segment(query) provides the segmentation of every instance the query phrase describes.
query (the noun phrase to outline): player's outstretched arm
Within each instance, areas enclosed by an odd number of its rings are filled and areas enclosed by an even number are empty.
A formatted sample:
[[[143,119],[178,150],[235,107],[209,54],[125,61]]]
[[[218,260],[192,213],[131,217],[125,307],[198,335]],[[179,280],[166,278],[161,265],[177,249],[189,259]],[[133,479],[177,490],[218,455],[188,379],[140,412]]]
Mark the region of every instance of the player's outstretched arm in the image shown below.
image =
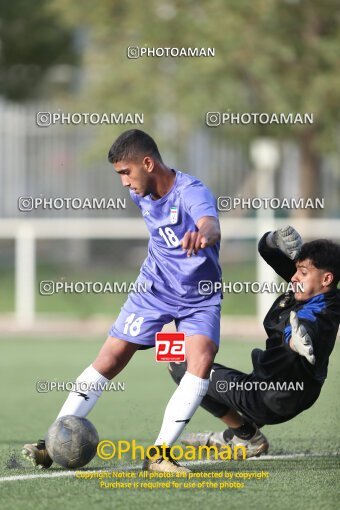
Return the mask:
[[[290,311],[290,322],[292,331],[291,336],[289,343],[291,349],[307,359],[310,364],[315,365],[315,359],[312,342],[310,337],[305,328],[304,325],[300,324],[299,323],[298,317],[295,311]]]
[[[190,232],[192,231],[187,231],[184,236],[180,242],[183,249],[187,251],[187,255],[189,258],[192,254],[196,255],[199,249],[203,249],[207,247],[212,246],[219,242],[221,238],[220,227],[218,219],[212,216],[204,216],[197,221],[197,225],[198,231]]]

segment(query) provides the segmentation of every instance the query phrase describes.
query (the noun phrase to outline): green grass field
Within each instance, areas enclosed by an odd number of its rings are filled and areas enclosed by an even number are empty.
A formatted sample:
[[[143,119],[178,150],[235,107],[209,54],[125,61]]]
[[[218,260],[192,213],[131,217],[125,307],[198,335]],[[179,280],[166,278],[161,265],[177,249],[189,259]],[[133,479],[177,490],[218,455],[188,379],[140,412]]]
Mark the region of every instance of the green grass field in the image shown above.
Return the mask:
[[[0,506],[2,510],[64,509],[81,510],[92,508],[109,509],[131,509],[136,507],[140,510],[164,508],[185,510],[197,507],[219,509],[327,509],[338,508],[337,486],[339,478],[339,445],[340,409],[338,405],[338,383],[340,376],[340,350],[338,344],[331,358],[329,375],[320,398],[314,407],[287,424],[263,428],[271,444],[269,455],[283,457],[267,460],[263,457],[254,461],[219,462],[202,465],[190,464],[194,472],[239,472],[269,471],[269,478],[265,480],[250,479],[242,489],[139,489],[100,489],[98,480],[83,480],[70,476],[58,477],[63,469],[55,465],[45,473],[47,478],[21,459],[20,452],[23,444],[43,437],[49,425],[55,418],[67,394],[63,392],[37,393],[36,382],[40,380],[57,381],[71,381],[94,359],[102,339],[86,340],[67,338],[52,341],[13,337],[1,341],[1,375],[2,379],[1,440]],[[96,426],[101,439],[120,440],[134,440],[145,446],[153,442],[160,426],[165,405],[175,387],[167,373],[166,364],[155,364],[151,350],[138,353],[116,381],[125,382],[125,391],[105,392],[89,417]],[[245,370],[251,369],[250,352],[254,344],[235,341],[222,343],[217,361]],[[187,428],[192,431],[221,429],[219,421],[200,408]],[[121,470],[131,464],[129,459],[122,461],[104,461],[97,457],[84,469]],[[39,474],[38,478],[26,480],[15,478],[16,476]],[[4,481],[3,477],[14,477],[9,481]],[[140,464],[134,468],[138,474]],[[285,458],[290,453],[293,458]]]

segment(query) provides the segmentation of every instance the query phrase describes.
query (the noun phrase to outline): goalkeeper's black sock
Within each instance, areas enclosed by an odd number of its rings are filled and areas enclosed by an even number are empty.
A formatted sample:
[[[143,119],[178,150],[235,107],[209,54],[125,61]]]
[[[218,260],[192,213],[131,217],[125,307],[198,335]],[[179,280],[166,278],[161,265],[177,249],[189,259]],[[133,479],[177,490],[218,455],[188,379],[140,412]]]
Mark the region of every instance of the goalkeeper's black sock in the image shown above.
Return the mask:
[[[227,428],[223,433],[223,437],[225,442],[227,443],[233,438],[234,434],[233,430],[231,428]]]
[[[241,439],[245,440],[249,440],[255,435],[256,431],[256,426],[249,422],[245,421],[244,424],[237,428],[230,428],[230,429],[235,435]]]

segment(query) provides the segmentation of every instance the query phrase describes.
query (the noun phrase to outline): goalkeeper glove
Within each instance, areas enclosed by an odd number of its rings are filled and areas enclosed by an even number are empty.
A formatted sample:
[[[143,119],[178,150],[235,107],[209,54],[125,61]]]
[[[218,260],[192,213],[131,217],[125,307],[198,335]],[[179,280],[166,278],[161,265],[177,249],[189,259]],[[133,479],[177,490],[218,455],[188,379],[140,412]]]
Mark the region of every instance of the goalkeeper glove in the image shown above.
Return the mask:
[[[297,313],[291,310],[290,315],[290,322],[292,331],[291,336],[290,343],[290,347],[296,352],[307,359],[310,364],[315,365],[315,358],[311,339],[304,326],[299,324]]]
[[[267,236],[266,241],[268,247],[280,249],[286,256],[293,260],[296,259],[300,252],[302,244],[302,239],[299,233],[291,226],[288,226],[281,229],[274,231],[270,232]]]

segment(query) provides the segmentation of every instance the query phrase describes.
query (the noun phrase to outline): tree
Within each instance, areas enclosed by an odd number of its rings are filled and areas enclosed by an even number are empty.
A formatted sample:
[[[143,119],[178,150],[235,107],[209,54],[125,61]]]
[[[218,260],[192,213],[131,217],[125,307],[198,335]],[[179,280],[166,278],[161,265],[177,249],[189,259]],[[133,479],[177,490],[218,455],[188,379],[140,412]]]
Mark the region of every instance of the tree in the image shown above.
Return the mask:
[[[0,94],[12,100],[21,101],[42,95],[44,78],[49,70],[58,64],[76,64],[79,59],[73,44],[74,35],[72,30],[61,23],[60,18],[50,10],[51,1],[47,0],[16,0],[12,1],[0,0]]]
[[[301,150],[301,166],[305,196],[316,196],[320,156],[323,150],[335,147],[335,128],[339,121],[340,83],[339,62],[340,33],[339,28],[340,11],[338,0],[259,0],[255,2],[244,0],[211,0],[207,2],[200,0],[151,0],[147,3],[130,0],[103,0],[92,9],[92,1],[88,0],[78,3],[67,0],[58,0],[59,8],[74,25],[80,24],[88,30],[90,43],[86,50],[86,64],[88,72],[93,78],[86,93],[93,107],[107,111],[116,111],[117,107],[131,111],[143,111],[147,115],[177,113],[183,131],[203,123],[206,111],[259,112],[314,113],[313,125],[270,125],[232,126],[218,131],[222,135],[244,137],[265,134],[283,138],[294,138]],[[126,58],[126,50],[128,46],[153,47],[214,47],[217,55],[213,58],[143,58],[134,60]]]

